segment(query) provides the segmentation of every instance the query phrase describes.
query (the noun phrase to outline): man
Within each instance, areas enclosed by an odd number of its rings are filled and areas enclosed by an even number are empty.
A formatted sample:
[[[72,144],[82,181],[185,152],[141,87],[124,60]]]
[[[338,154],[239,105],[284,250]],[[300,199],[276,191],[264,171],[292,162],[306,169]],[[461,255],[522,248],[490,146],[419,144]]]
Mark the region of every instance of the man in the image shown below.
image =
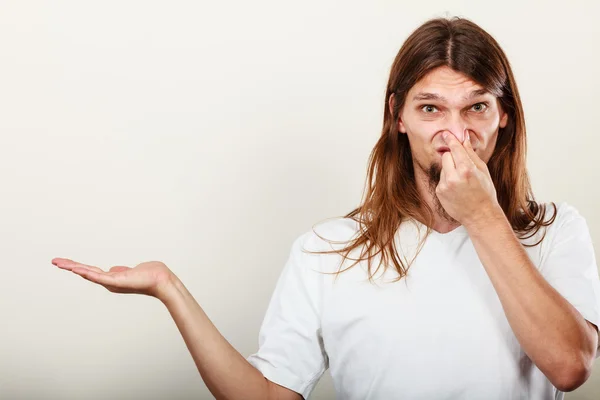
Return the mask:
[[[206,384],[215,397],[227,399],[307,399],[324,371],[330,369],[338,399],[561,399],[564,392],[574,390],[589,377],[598,349],[598,327],[600,323],[600,281],[589,231],[583,217],[566,202],[554,207],[534,201],[525,168],[526,140],[524,119],[517,87],[506,56],[493,38],[475,24],[465,19],[434,19],[422,25],[405,41],[394,62],[387,87],[382,134],[372,153],[369,169],[369,184],[362,205],[344,217],[321,225],[297,238],[275,289],[260,331],[260,349],[245,360],[219,333],[183,285],[162,262],[142,263],[135,268],[115,267],[109,272],[63,259],[54,259],[55,264],[115,291],[151,294],[164,302],[176,322]]]

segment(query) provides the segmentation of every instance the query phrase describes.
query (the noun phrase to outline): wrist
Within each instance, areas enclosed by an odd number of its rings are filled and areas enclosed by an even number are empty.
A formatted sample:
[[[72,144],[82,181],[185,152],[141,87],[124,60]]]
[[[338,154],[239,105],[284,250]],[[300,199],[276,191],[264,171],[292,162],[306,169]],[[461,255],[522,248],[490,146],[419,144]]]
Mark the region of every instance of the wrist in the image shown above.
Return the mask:
[[[177,295],[181,293],[180,289],[183,285],[179,278],[174,274],[170,273],[168,277],[164,281],[157,285],[155,297],[159,300],[166,305],[171,302],[175,299]]]
[[[506,219],[504,212],[499,204],[495,203],[486,207],[482,207],[477,214],[472,216],[473,217],[463,223],[463,224],[468,231],[473,232],[477,232],[487,228],[494,225],[494,224]]]

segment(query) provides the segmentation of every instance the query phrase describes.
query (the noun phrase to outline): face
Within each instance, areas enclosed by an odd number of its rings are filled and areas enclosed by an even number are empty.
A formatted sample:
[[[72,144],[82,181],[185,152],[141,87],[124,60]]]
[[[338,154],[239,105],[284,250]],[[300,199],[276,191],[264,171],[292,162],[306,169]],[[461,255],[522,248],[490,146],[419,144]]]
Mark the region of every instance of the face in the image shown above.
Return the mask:
[[[462,143],[468,130],[473,148],[478,156],[487,164],[495,148],[499,128],[504,128],[507,124],[508,114],[503,111],[497,98],[466,76],[445,66],[432,70],[409,90],[398,120],[398,132],[408,135],[416,174],[419,170],[439,183],[442,155],[448,148],[442,137],[444,131],[450,132]]]

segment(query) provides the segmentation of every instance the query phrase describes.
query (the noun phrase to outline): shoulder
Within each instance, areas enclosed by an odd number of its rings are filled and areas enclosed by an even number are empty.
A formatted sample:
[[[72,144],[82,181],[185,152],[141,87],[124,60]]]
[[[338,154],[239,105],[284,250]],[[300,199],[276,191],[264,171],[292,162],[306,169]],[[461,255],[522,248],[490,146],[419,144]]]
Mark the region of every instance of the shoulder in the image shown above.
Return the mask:
[[[325,220],[314,224],[310,230],[304,232],[296,239],[295,244],[309,251],[329,251],[333,249],[338,250],[345,247],[359,234],[360,228],[358,222],[350,218],[338,217],[339,218]]]
[[[576,207],[567,202],[564,201],[560,202],[539,202],[538,206],[543,209],[544,214],[542,219],[539,219],[539,210],[537,217],[540,225],[547,226],[549,231],[555,231],[560,229],[576,220],[585,220]]]
[[[574,230],[581,232],[588,228],[585,219],[580,213],[577,208],[568,202],[563,201],[561,202],[538,202],[538,206],[543,209],[543,218],[538,213],[535,224],[538,226],[533,228],[533,222],[529,225],[534,232],[524,234],[520,239],[523,245],[536,247],[541,244],[541,249],[548,248],[550,242],[555,241],[557,237],[572,234]]]
[[[588,225],[585,218],[576,207],[569,203],[564,201],[558,203],[545,203],[546,207],[545,213],[544,222],[549,221],[554,217],[553,221],[546,229],[544,233],[547,237],[544,238],[542,245],[547,251],[553,247],[562,243],[580,240],[589,241],[590,235]],[[554,216],[554,204],[556,205],[556,215]]]
[[[564,202],[556,203],[556,218],[553,224],[554,228],[553,230],[557,232],[563,230],[577,228],[575,229],[587,228],[586,218],[581,214],[577,208],[571,204],[563,201]],[[550,219],[554,213],[552,203],[546,203],[546,214],[545,219]]]

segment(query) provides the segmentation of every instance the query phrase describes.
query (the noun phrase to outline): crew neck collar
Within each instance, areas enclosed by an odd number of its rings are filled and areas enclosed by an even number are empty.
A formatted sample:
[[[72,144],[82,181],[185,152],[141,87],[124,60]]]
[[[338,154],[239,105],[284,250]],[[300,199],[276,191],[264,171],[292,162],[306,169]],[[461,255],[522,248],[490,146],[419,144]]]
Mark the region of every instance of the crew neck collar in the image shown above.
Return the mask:
[[[439,232],[431,228],[430,233],[432,235],[441,238],[447,238],[460,236],[464,236],[468,235],[465,225],[460,225],[449,232],[443,233]],[[424,224],[413,218],[412,220],[420,231],[424,234],[427,232],[428,227]]]

